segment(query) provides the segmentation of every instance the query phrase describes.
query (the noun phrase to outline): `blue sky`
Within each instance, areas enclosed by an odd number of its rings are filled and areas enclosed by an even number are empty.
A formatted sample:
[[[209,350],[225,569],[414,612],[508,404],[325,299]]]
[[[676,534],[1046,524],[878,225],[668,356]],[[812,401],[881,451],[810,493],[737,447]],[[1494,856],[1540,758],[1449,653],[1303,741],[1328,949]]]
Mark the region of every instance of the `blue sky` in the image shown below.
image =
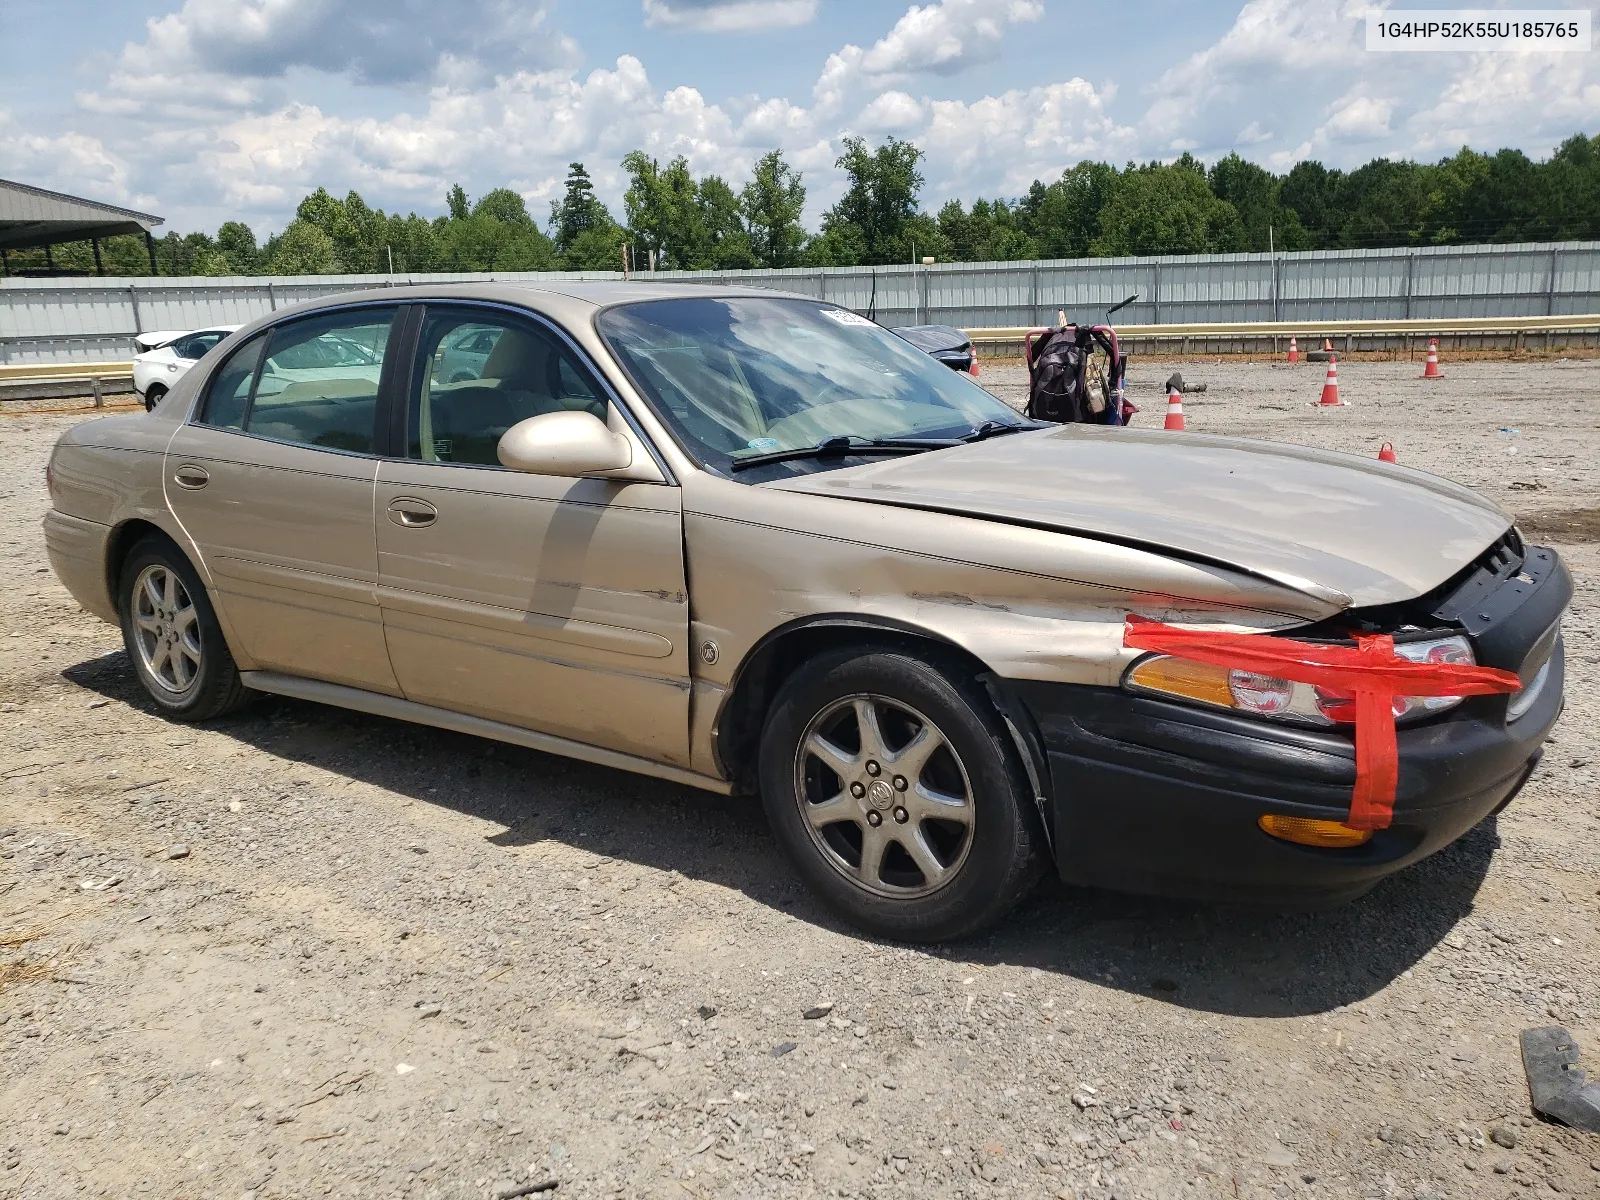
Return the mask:
[[[1013,196],[1083,159],[1169,158],[1188,149],[1209,160],[1233,150],[1280,170],[1301,156],[1349,167],[1380,154],[1438,158],[1461,146],[1515,146],[1541,156],[1574,131],[1600,132],[1600,74],[1595,54],[1369,54],[1363,47],[1366,4],[1349,0],[1259,0],[1220,2],[1021,0],[473,0],[2,0],[0,29],[8,71],[0,77],[0,176],[155,211],[181,232],[243,218],[263,233],[280,228],[309,189],[359,190],[374,206],[436,215],[453,181],[475,194],[499,185],[517,188],[541,217],[573,158],[587,163],[603,197],[620,212],[620,157],[636,147],[742,183],[759,154],[777,146],[804,171],[811,224],[841,190],[834,163],[845,135],[908,137],[925,150],[926,207],[950,197]]]

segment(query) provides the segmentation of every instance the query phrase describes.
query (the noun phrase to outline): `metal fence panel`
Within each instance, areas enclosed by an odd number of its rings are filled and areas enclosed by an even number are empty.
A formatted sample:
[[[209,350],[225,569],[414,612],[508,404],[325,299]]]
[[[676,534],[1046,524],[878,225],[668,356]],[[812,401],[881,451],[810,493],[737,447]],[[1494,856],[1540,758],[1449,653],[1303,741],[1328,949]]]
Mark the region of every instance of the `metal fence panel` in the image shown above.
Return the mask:
[[[1060,311],[1077,320],[1098,319],[1109,306],[1134,293],[1139,296],[1115,320],[1138,325],[1214,322],[1440,319],[1600,313],[1600,242],[1550,243],[1194,256],[708,272],[660,272],[651,278],[776,288],[843,305],[890,325],[939,323],[966,328],[1011,327],[1052,323]],[[135,332],[240,323],[295,303],[348,290],[421,282],[619,279],[618,272],[528,273],[154,279],[0,279],[0,363],[97,361],[128,357]]]

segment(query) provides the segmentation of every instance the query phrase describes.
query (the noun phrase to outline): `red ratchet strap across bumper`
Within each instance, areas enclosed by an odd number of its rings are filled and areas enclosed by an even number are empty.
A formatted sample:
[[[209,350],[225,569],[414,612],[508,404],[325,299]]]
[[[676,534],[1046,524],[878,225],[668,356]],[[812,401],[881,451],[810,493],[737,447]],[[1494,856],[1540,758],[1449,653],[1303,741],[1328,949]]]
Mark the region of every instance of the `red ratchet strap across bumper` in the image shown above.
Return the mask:
[[[1357,636],[1355,647],[1319,644],[1257,634],[1236,634],[1183,629],[1131,614],[1126,619],[1124,645],[1224,668],[1237,669],[1354,693],[1356,777],[1347,824],[1356,829],[1375,830],[1390,826],[1398,779],[1398,755],[1393,708],[1395,696],[1457,696],[1515,692],[1522,684],[1514,673],[1492,668],[1455,664],[1413,662],[1395,655],[1393,638],[1387,635]]]

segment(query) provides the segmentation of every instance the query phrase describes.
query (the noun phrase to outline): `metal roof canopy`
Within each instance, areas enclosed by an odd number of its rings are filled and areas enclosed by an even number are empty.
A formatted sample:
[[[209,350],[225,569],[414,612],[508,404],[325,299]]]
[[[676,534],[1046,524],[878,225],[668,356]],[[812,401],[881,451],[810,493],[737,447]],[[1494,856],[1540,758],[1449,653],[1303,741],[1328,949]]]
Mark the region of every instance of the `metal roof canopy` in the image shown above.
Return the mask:
[[[164,218],[55,192],[0,178],[0,249],[36,248],[57,243],[96,239],[122,234],[149,235],[152,228],[164,223]]]

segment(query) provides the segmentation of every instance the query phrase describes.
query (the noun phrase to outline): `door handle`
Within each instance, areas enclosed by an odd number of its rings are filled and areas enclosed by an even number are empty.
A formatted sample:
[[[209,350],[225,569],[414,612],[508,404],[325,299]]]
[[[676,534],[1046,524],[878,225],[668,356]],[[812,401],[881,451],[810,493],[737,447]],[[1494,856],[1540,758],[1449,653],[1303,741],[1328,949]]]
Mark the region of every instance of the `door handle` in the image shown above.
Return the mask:
[[[209,481],[209,472],[198,466],[186,464],[177,468],[174,474],[174,481],[179,487],[189,490],[197,490],[206,486]]]
[[[417,528],[432,525],[437,519],[437,510],[430,503],[411,497],[400,497],[390,502],[387,508],[389,519],[394,523],[405,528]]]

